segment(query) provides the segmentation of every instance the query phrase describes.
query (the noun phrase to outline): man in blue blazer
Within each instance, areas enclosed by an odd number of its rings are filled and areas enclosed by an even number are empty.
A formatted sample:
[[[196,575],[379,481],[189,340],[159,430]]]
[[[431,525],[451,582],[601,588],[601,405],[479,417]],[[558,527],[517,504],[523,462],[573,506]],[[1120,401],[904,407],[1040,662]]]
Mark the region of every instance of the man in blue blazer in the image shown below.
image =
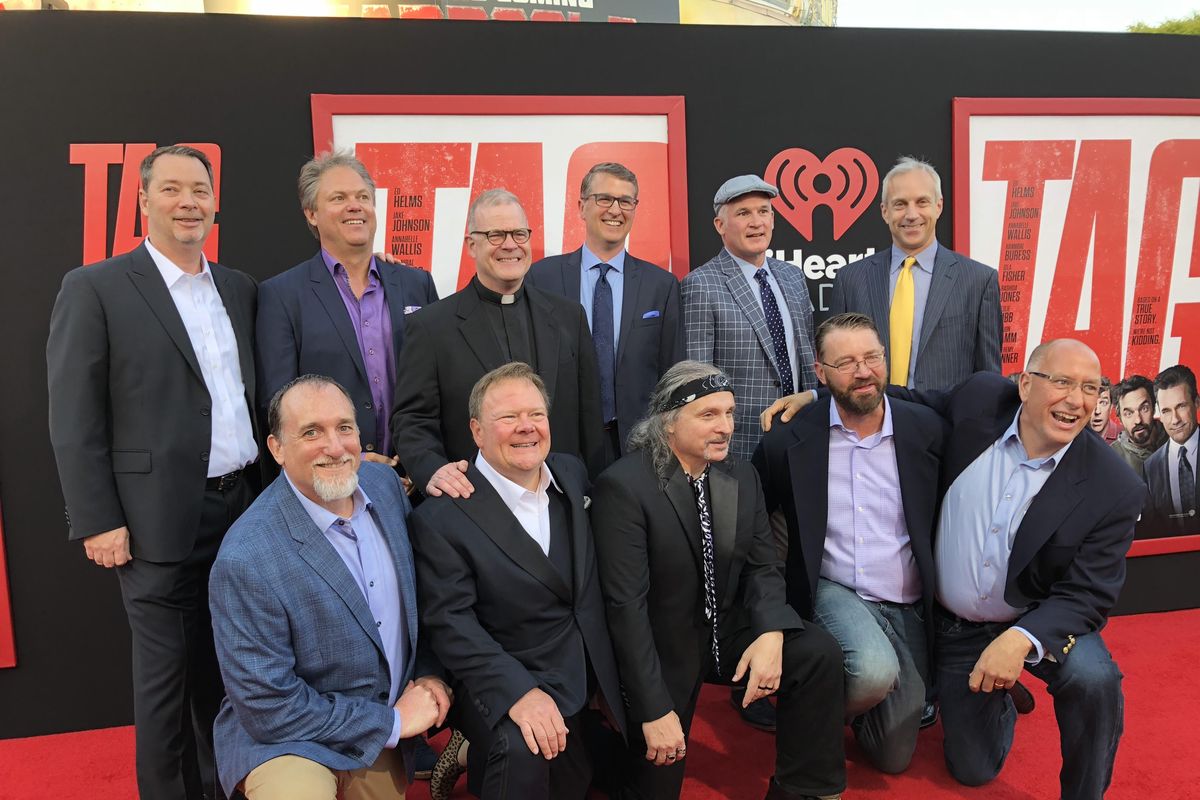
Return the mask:
[[[606,464],[623,455],[630,429],[641,418],[655,385],[666,370],[685,357],[678,280],[667,271],[631,255],[624,249],[635,218],[638,201],[637,176],[623,165],[609,161],[594,165],[582,180],[578,210],[586,226],[585,242],[580,248],[566,254],[550,256],[533,264],[526,278],[527,285],[580,301],[587,315],[597,359],[605,437]]]
[[[890,359],[891,383],[921,390],[951,388],[977,371],[999,372],[1002,327],[997,270],[942,247],[937,241],[935,226],[943,207],[940,176],[930,164],[904,156],[882,181],[881,213],[892,234],[892,246],[840,269],[834,282],[830,304],[830,315],[853,311],[866,314],[874,320]],[[907,337],[894,339],[892,330],[907,332]],[[896,305],[908,302],[907,317]]]
[[[267,404],[280,388],[299,375],[311,373],[332,377],[351,392],[361,439],[368,460],[395,461],[388,426],[395,380],[395,363],[404,341],[406,315],[439,299],[429,272],[402,264],[383,262],[372,255],[376,228],[375,183],[364,165],[350,153],[323,153],[302,166],[298,182],[300,202],[310,229],[321,245],[315,256],[268,280],[259,286],[256,348],[259,412],[265,416]]]
[[[253,800],[302,796],[322,799],[403,798],[411,768],[411,739],[444,720],[450,704],[448,689],[436,675],[436,665],[420,647],[413,557],[404,521],[410,507],[397,474],[386,466],[361,462],[354,407],[346,390],[329,378],[306,374],[279,390],[269,406],[269,449],[283,471],[228,532],[211,573],[210,594],[215,641],[227,693],[215,723],[216,757],[222,787],[231,794],[236,788]]]

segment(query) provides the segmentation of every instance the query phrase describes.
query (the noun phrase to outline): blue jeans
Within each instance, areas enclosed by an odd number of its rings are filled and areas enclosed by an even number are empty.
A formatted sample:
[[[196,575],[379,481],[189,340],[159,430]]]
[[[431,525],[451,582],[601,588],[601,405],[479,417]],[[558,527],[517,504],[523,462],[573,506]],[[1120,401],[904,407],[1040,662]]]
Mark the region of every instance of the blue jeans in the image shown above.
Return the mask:
[[[1060,774],[1061,800],[1100,800],[1111,781],[1114,759],[1123,727],[1122,675],[1098,632],[1079,636],[1063,664],[1045,659],[1027,670],[1046,684],[1053,701],[1059,728],[1063,765]],[[963,621],[939,608],[935,615],[935,654],[944,733],[944,755],[949,772],[961,783],[974,786],[990,782],[1000,771],[1012,745],[1016,711],[1006,691],[972,693],[968,684],[969,675],[983,650],[1013,623],[975,623]]]
[[[928,673],[927,640],[922,608],[912,605],[866,601],[851,589],[823,578],[818,581],[814,605],[814,619],[840,643],[844,657],[846,714],[859,745],[873,765],[883,772],[895,774],[907,769],[915,749],[925,697],[925,680]]]

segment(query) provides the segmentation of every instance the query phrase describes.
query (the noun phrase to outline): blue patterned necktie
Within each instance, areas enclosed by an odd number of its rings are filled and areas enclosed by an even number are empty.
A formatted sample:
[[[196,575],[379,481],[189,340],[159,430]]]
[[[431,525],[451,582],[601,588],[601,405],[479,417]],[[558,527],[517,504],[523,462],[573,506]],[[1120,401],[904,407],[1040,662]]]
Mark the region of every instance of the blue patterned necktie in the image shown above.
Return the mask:
[[[1196,489],[1194,473],[1188,460],[1186,448],[1179,448],[1178,480],[1180,497],[1180,512],[1185,515],[1195,511],[1196,497]]]
[[[606,424],[616,417],[615,406],[615,344],[612,289],[606,277],[608,271],[613,268],[610,264],[600,263],[591,268],[601,271],[594,290],[592,314],[592,335],[597,361],[603,419]]]
[[[794,393],[794,384],[792,371],[782,319],[775,295],[768,281],[767,269],[760,268],[755,271],[754,276],[759,285],[764,314],[771,337],[780,379],[781,395],[788,395]]]
[[[707,496],[709,466],[701,475],[694,479],[688,474],[687,479],[694,493],[700,522],[703,571],[703,582],[705,618],[711,623],[711,651],[713,656],[715,673],[720,674],[720,662],[718,624],[718,608],[716,596],[714,545],[710,507]]]

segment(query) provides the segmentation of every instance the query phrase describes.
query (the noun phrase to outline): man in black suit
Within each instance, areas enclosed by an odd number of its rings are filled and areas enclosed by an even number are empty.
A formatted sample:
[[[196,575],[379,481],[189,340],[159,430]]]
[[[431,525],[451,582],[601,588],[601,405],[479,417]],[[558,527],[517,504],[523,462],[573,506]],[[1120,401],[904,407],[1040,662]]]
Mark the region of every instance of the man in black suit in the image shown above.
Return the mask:
[[[394,464],[392,440],[388,427],[396,378],[396,358],[404,342],[406,315],[439,299],[430,274],[414,267],[377,260],[372,253],[376,230],[375,183],[365,166],[350,153],[323,153],[301,167],[298,184],[301,206],[311,232],[320,242],[320,251],[311,258],[264,282],[259,288],[257,326],[258,407],[262,419],[274,393],[301,374],[318,374],[331,377],[349,390],[355,408],[365,459]]]
[[[845,788],[841,651],[836,641],[820,627],[805,624],[787,601],[781,561],[770,529],[757,473],[745,462],[725,463],[733,430],[734,396],[729,379],[712,365],[684,360],[667,371],[652,395],[648,416],[634,428],[628,454],[602,473],[593,492],[592,516],[602,587],[628,707],[630,734],[628,798],[677,799],[682,785],[687,735],[701,686],[705,682],[746,685],[744,705],[778,692],[776,767],[766,795],[769,799],[835,797]]]
[[[885,397],[887,357],[870,317],[851,313],[828,318],[815,333],[816,375],[831,393],[765,434],[752,460],[762,479],[768,512],[782,510],[788,526],[787,585],[789,603],[804,617],[814,619],[840,642],[845,660],[846,713],[856,738],[873,765],[887,773],[906,770],[916,746],[932,653],[932,616],[935,585],[932,537],[937,505],[937,482],[946,425],[931,408]]]
[[[406,341],[399,357],[391,430],[396,453],[417,487],[429,495],[469,496],[474,486],[465,474],[476,447],[470,433],[467,400],[474,384],[487,372],[514,360],[529,364],[543,380],[552,399],[550,422],[555,434],[554,451],[582,457],[592,474],[598,473],[603,463],[602,427],[595,357],[584,312],[579,303],[523,284],[530,264],[530,227],[520,201],[505,189],[492,189],[479,194],[468,212],[467,250],[475,260],[476,275],[464,289],[407,317]]]
[[[533,264],[525,283],[573,300],[578,299],[587,314],[597,360],[607,463],[622,455],[630,430],[644,412],[653,387],[669,367],[686,357],[677,279],[667,271],[625,252],[638,204],[638,182],[634,173],[619,163],[605,162],[594,165],[582,180],[578,210],[586,228],[585,242],[579,249],[566,254],[547,257]]]
[[[528,365],[517,362],[489,371],[474,387],[469,397],[470,434],[479,449],[465,475],[476,488],[469,498],[444,495],[425,500],[411,518],[422,624],[437,658],[449,672],[456,699],[450,718],[470,742],[471,787],[486,800],[583,800],[593,775],[588,743],[583,736],[597,727],[592,700],[607,708],[617,729],[623,728],[623,705],[597,577],[595,555],[584,504],[588,478],[583,464],[573,456],[551,453],[551,427],[545,383]]]
[[[1184,535],[1200,533],[1200,483],[1196,481],[1200,435],[1197,420],[1200,404],[1195,376],[1191,369],[1183,365],[1175,365],[1164,370],[1155,378],[1154,386],[1159,418],[1168,437],[1168,441],[1145,460],[1144,472],[1150,495],[1144,528],[1148,536]]]
[[[202,249],[215,217],[212,168],[203,152],[177,145],[155,149],[142,163],[139,203],[148,221],[148,239],[134,251],[67,273],[52,313],[47,350],[50,430],[68,515],[71,539],[82,539],[87,556],[101,566],[116,569],[133,638],[133,674],[137,781],[142,798],[215,798],[212,726],[223,692],[215,658],[207,594],[208,574],[226,529],[250,503],[260,481],[250,468],[257,456],[253,402],[255,388],[252,349],[256,287],[249,275],[206,261]]]

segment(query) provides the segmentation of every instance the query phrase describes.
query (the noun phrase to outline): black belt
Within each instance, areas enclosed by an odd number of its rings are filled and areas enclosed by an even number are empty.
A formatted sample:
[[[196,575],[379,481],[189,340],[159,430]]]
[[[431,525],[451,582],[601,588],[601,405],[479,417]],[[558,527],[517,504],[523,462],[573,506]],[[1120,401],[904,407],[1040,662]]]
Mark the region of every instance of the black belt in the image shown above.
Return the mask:
[[[225,492],[235,487],[238,483],[242,476],[243,470],[239,469],[220,476],[207,478],[206,483],[206,490],[214,490],[220,492]]]

